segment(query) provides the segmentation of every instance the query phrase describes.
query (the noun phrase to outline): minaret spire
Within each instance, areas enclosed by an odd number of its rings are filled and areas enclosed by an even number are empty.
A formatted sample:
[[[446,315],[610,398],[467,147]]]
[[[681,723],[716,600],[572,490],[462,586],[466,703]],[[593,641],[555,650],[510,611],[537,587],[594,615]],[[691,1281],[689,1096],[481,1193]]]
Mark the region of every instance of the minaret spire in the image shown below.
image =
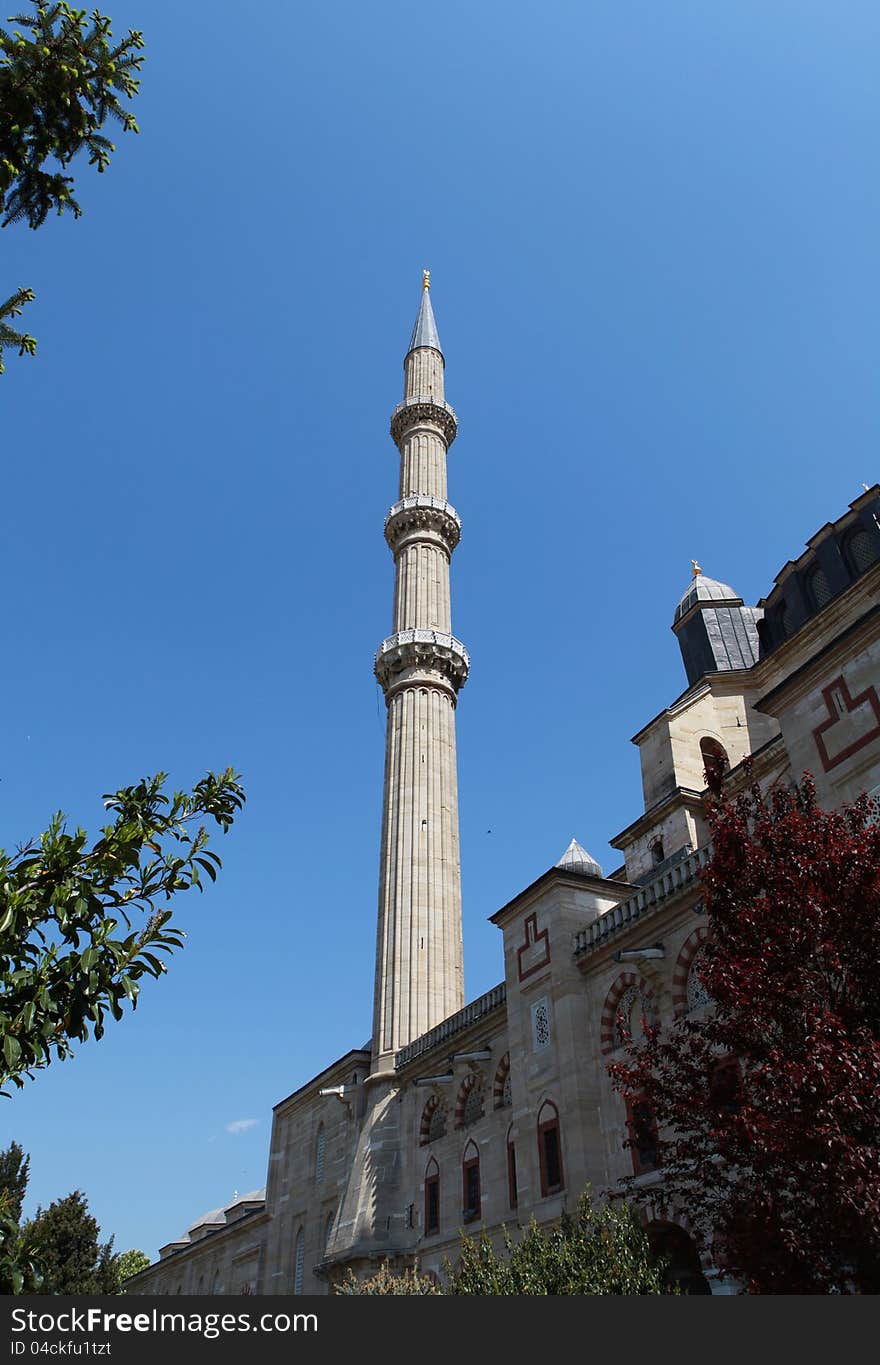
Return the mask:
[[[430,298],[430,274],[425,272],[418,315],[405,361],[404,401],[393,412],[390,431],[400,454],[399,498],[385,518],[385,536],[395,560],[393,631],[376,652],[375,671],[386,697],[387,720],[373,1033],[373,1072],[389,1069],[395,1052],[464,1005],[455,715],[458,691],[467,678],[469,659],[463,645],[451,633],[449,566],[462,529],[459,517],[446,498],[446,456],[457,430],[457,420],[444,395],[444,362]]]
[[[430,271],[426,269],[423,273],[423,285],[421,301],[415,325],[412,334],[409,348],[410,352],[419,348],[431,348],[439,352],[442,358],[442,352],[430,297]]]

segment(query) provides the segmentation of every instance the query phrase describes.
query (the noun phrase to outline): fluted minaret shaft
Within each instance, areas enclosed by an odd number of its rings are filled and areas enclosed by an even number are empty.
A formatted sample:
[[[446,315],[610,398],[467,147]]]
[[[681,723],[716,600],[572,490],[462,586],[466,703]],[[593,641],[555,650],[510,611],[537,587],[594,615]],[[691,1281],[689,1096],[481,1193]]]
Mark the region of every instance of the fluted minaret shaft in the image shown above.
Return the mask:
[[[468,654],[451,633],[449,573],[451,556],[460,536],[460,519],[446,500],[446,455],[458,427],[454,412],[445,402],[443,361],[426,276],[420,309],[405,362],[404,400],[392,415],[391,432],[400,453],[399,498],[386,517],[385,534],[395,560],[393,632],[376,654],[375,671],[386,695],[387,720],[373,1034],[374,1072],[388,1067],[395,1052],[464,1005],[455,714],[457,692],[467,677]]]

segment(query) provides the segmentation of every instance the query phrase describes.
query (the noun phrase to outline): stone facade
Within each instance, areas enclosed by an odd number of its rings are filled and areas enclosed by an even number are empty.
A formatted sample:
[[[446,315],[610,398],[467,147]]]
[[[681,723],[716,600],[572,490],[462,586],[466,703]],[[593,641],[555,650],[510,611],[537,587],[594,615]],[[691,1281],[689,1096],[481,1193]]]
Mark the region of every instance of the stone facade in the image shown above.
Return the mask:
[[[735,789],[747,755],[764,786],[814,773],[822,805],[837,806],[880,784],[880,486],[874,486],[810,541],[806,553],[784,567],[766,600],[747,608],[733,590],[696,572],[674,615],[689,687],[633,737],[641,756],[644,810],[613,842],[625,861],[608,876],[574,841],[560,860],[492,917],[503,939],[503,981],[467,1006],[461,997],[461,935],[454,711],[468,656],[451,634],[448,567],[461,526],[446,500],[446,452],[456,425],[443,393],[443,359],[426,289],[406,363],[406,395],[391,424],[401,457],[399,500],[386,520],[386,537],[395,556],[394,632],[375,659],[389,707],[373,1043],[352,1051],[275,1107],[266,1187],[202,1218],[130,1284],[135,1293],[325,1293],[348,1267],[363,1275],[384,1259],[442,1275],[444,1258],[454,1256],[461,1228],[501,1239],[504,1225],[553,1221],[590,1185],[601,1192],[629,1173],[655,1183],[649,1154],[624,1149],[628,1118],[605,1070],[620,1049],[619,1016],[668,1020],[707,1006],[693,968],[706,935],[698,874],[709,856],[702,807],[705,768],[715,763]],[[693,1288],[719,1290],[711,1268],[696,1261],[684,1210],[668,1212],[651,1230]],[[713,663],[744,662],[693,676],[711,646]]]

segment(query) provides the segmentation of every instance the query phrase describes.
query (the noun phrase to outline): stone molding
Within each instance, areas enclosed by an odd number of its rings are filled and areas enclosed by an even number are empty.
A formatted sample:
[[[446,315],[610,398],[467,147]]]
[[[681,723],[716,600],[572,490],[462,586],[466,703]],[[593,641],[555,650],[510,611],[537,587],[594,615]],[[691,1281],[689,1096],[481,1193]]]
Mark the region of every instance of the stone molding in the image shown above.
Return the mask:
[[[375,656],[374,667],[375,676],[383,688],[387,699],[402,686],[441,685],[445,682],[453,698],[466,681],[469,670],[469,657],[463,644],[450,634],[430,629],[410,628],[398,632],[383,640]]]
[[[392,438],[398,447],[406,434],[412,427],[427,424],[440,428],[448,450],[457,434],[457,418],[453,408],[443,400],[439,402],[430,396],[421,396],[417,395],[406,400],[395,408],[391,418],[390,429]]]
[[[461,532],[461,520],[454,508],[442,498],[425,494],[417,494],[406,497],[392,506],[385,518],[384,530],[387,543],[395,554],[414,539],[436,543],[450,555],[459,543]]]

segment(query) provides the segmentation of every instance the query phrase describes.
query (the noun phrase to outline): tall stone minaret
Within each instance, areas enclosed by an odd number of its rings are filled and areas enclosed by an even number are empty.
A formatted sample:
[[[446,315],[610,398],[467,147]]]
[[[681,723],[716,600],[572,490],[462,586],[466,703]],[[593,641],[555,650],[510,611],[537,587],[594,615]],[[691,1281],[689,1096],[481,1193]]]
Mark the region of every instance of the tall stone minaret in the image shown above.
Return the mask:
[[[393,412],[390,431],[400,453],[399,499],[386,515],[385,535],[395,561],[393,633],[379,645],[374,670],[385,693],[387,719],[373,1033],[373,1073],[390,1069],[395,1052],[464,1005],[455,714],[458,691],[467,678],[469,662],[465,648],[451,633],[449,570],[451,555],[459,541],[461,522],[446,498],[446,455],[458,429],[455,414],[444,398],[444,361],[430,298],[430,275],[425,271],[419,310],[405,362],[404,400]]]

